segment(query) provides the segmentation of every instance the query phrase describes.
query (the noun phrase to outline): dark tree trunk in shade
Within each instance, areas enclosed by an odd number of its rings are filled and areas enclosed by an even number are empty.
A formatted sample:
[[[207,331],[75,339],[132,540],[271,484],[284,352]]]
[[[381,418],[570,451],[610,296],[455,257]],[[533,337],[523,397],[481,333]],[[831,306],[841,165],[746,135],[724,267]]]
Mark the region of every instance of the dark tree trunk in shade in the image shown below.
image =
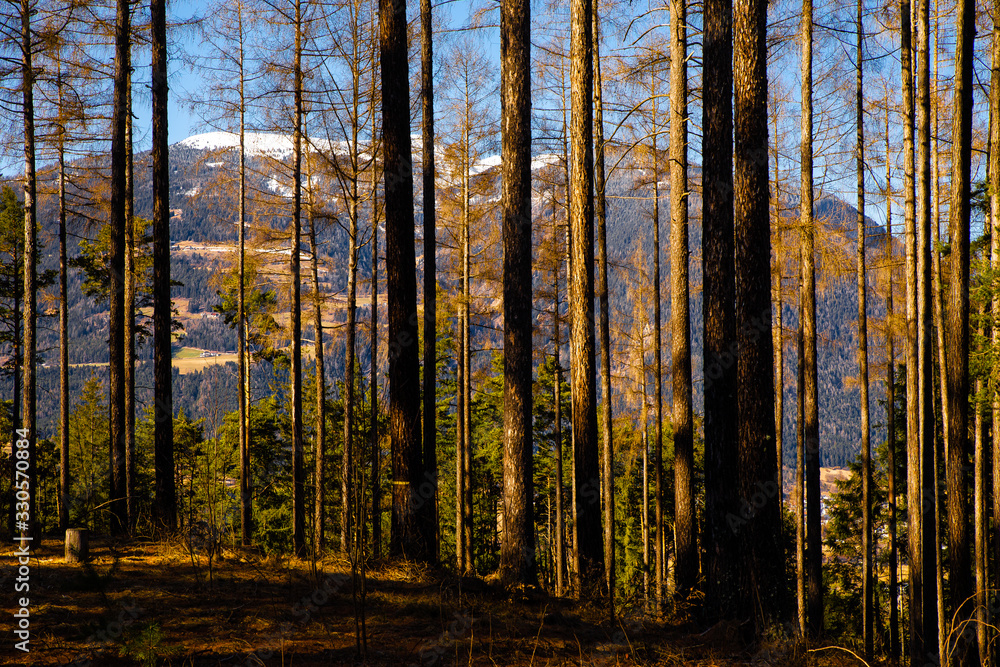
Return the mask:
[[[715,267],[703,275],[704,364],[705,382],[705,487],[706,501],[704,530],[706,601],[709,616],[715,618],[733,618],[737,610],[739,571],[739,545],[726,520],[727,515],[738,515],[739,503],[736,489],[739,471],[736,421],[733,409],[737,399],[736,355],[735,284],[735,243],[733,221],[733,123],[732,100],[733,82],[732,51],[733,29],[731,0],[706,0],[704,7],[703,154],[712,158],[703,161],[703,265]]]
[[[416,306],[415,254],[412,157],[410,139],[409,87],[406,8],[404,0],[379,0],[383,140],[385,188],[386,262],[388,306],[389,384],[389,404],[392,478],[392,514],[390,550],[393,555],[423,561],[429,560],[428,546],[421,537],[421,518],[431,505],[419,502],[418,490],[424,473],[421,443],[418,331],[419,316]]]
[[[174,474],[173,433],[170,266],[169,154],[168,149],[168,90],[167,69],[166,0],[151,0],[152,37],[153,155],[153,300],[154,410],[154,501],[156,521],[168,530],[174,530],[177,522],[177,505]]]
[[[436,269],[436,218],[434,128],[433,57],[432,9],[430,0],[420,0],[421,31],[421,77],[422,135],[422,180],[424,240],[424,262],[423,367],[423,445],[424,465],[435,496],[427,500],[431,506],[425,517],[424,536],[432,562],[438,562],[438,506],[437,499],[438,479],[436,417],[437,318],[436,313],[437,274]]]
[[[305,488],[303,454],[303,419],[301,329],[301,267],[302,155],[304,103],[303,98],[304,75],[302,65],[302,31],[303,25],[301,0],[295,0],[294,27],[295,34],[293,84],[294,106],[293,151],[293,191],[290,270],[291,288],[291,311],[290,315],[291,359],[292,477],[292,540],[295,556],[305,556]]]
[[[535,550],[533,504],[532,391],[532,291],[531,156],[530,5],[529,0],[504,0],[501,4],[501,71],[503,107],[502,114],[502,184],[501,207],[503,243],[504,357],[503,542],[501,548],[500,575],[504,582],[534,583],[537,578]]]
[[[126,447],[125,359],[125,319],[132,314],[126,312],[124,275],[125,269],[125,241],[127,221],[126,186],[128,164],[127,147],[128,83],[130,64],[130,8],[127,0],[118,0],[117,7],[115,36],[114,93],[112,127],[111,184],[111,236],[109,270],[110,286],[109,331],[110,436],[111,486],[110,502],[112,534],[124,534],[128,529],[127,498]]]

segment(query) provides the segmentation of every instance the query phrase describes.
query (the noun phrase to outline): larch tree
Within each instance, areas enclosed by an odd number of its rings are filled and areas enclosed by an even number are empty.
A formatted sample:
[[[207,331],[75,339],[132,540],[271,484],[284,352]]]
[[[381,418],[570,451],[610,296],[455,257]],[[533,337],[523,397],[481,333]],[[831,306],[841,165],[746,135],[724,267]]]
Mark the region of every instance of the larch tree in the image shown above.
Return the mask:
[[[864,1],[858,0],[856,20],[856,97],[855,101],[856,125],[857,228],[856,239],[857,295],[858,359],[861,419],[862,531],[862,630],[865,656],[870,660],[873,656],[874,647],[873,594],[873,555],[872,484],[869,394],[867,301],[865,189],[864,100],[863,84],[864,42],[863,12]]]
[[[578,538],[577,566],[583,589],[579,594],[585,598],[599,596],[594,583],[603,580],[603,547],[602,543],[599,462],[596,407],[595,338],[593,317],[594,283],[593,120],[593,37],[591,0],[571,0],[571,38],[570,75],[571,84],[570,161],[570,183],[569,194],[571,241],[570,293],[571,327],[570,344],[572,361],[573,421],[576,522]]]
[[[911,617],[920,624],[912,628],[911,661],[915,665],[938,653],[938,593],[935,581],[937,574],[936,504],[935,428],[933,378],[933,302],[931,246],[930,111],[930,29],[928,0],[918,0],[913,22],[917,30],[915,80],[915,102],[917,163],[914,172],[916,179],[916,303],[915,314],[917,359],[916,398],[918,404],[916,430],[917,457],[907,471],[915,478],[908,500],[910,507],[920,507],[923,511],[909,515],[915,520],[909,528],[910,534],[919,533],[919,542],[911,542],[910,567],[913,591],[922,598],[919,607],[911,606]]]
[[[294,32],[293,63],[292,67],[294,108],[293,113],[293,153],[290,264],[291,296],[290,312],[291,364],[292,475],[292,540],[294,553],[301,558],[305,553],[305,490],[303,452],[303,422],[301,320],[301,230],[304,97],[304,80],[302,59],[304,47],[302,0],[294,0],[292,26]]]
[[[732,409],[737,399],[737,381],[732,349],[736,341],[735,296],[735,240],[733,222],[733,117],[732,102],[733,80],[733,0],[706,0],[704,10],[703,135],[703,217],[702,262],[714,269],[703,274],[704,371],[705,377],[705,526],[704,530],[706,601],[709,615],[714,618],[731,618],[736,612],[740,574],[738,542],[725,517],[738,513],[737,483],[739,472],[736,420]]]
[[[423,454],[428,480],[434,488],[434,497],[430,499],[431,507],[425,516],[424,539],[434,563],[438,561],[438,509],[437,498],[438,476],[436,419],[437,349],[437,319],[436,220],[434,128],[433,16],[430,0],[420,0],[421,44],[422,175],[424,272],[423,279],[424,301],[423,324]]]
[[[596,228],[597,260],[596,291],[599,305],[598,338],[600,349],[601,417],[601,482],[603,513],[603,540],[605,572],[605,586],[610,595],[608,609],[614,615],[614,589],[615,585],[614,492],[615,488],[613,471],[614,449],[612,434],[610,311],[608,292],[607,221],[605,154],[603,84],[601,70],[601,41],[599,1],[593,0],[592,12],[594,61],[594,147],[595,151],[594,172],[594,189]]]
[[[740,472],[737,491],[742,498],[752,498],[775,479],[773,394],[773,352],[771,332],[769,183],[768,152],[766,42],[766,0],[754,0],[734,5],[733,23],[734,47],[734,215],[737,282],[735,294],[738,351],[737,374],[738,443]],[[777,502],[765,502],[738,526],[741,555],[741,614],[752,616],[756,635],[761,638],[768,627],[781,618],[785,584],[780,508]]]
[[[177,516],[173,447],[172,340],[170,258],[169,160],[168,139],[168,102],[166,0],[150,0],[151,15],[153,128],[152,178],[154,203],[153,220],[153,337],[154,371],[154,514],[156,522],[169,532],[176,528]],[[243,344],[243,287],[240,281],[240,343]],[[244,417],[241,417],[241,453],[245,437]],[[241,214],[240,236],[241,246],[243,239],[243,227]],[[243,408],[241,372],[240,404]],[[244,362],[240,347],[240,363]],[[243,252],[241,247],[240,260],[242,265]]]
[[[889,592],[889,626],[887,651],[890,660],[899,660],[899,593],[897,537],[896,454],[896,412],[895,408],[896,390],[896,367],[893,293],[895,274],[895,252],[892,228],[892,185],[889,98],[887,94],[885,112],[886,160],[886,261],[886,344],[887,364],[886,387],[887,461],[887,487],[888,523],[887,528]]]
[[[813,0],[804,0],[802,13],[801,104],[801,188],[800,211],[802,231],[804,238],[802,259],[803,287],[802,313],[803,339],[804,446],[806,551],[808,597],[806,618],[811,634],[819,637],[823,632],[822,529],[820,499],[820,457],[816,314],[815,225],[814,219],[812,78],[813,56]]]
[[[975,3],[970,0],[961,0],[957,6],[955,61],[951,198],[949,222],[949,240],[951,245],[950,278],[947,314],[946,362],[950,436],[946,467],[948,500],[948,520],[951,605],[953,613],[959,620],[974,617],[973,591],[970,556],[968,502],[969,475],[966,468],[969,455],[969,347],[970,207],[974,44],[975,32]],[[978,644],[963,641],[948,658],[952,664],[969,665],[979,664]]]
[[[1000,13],[994,1],[991,49],[991,68],[989,105],[992,121],[990,125],[988,174],[992,183],[996,183],[1000,170]],[[989,192],[989,210],[991,238],[990,268],[995,273],[1000,271],[1000,189],[994,185]],[[992,513],[993,517],[1000,517],[1000,495],[997,491],[1000,486],[1000,428],[993,427],[991,431],[992,439],[991,445]],[[994,568],[992,574],[993,588],[1000,588],[1000,521],[994,520],[992,530],[992,544]],[[992,421],[996,424],[1000,418],[1000,389],[995,384],[989,394]],[[1000,346],[1000,328],[994,321],[990,334],[991,342],[994,348]],[[994,293],[991,306],[994,319],[1000,311],[1000,293]],[[994,666],[1000,661],[996,644],[989,655],[981,658],[990,660]]]
[[[23,331],[22,399],[23,413],[17,440],[28,442],[28,478],[33,494],[38,485],[36,446],[37,441],[36,424],[37,411],[36,388],[37,329],[37,193],[34,96],[35,74],[33,51],[36,47],[31,19],[34,8],[31,0],[20,0],[21,44],[21,96],[24,137],[24,168],[23,183],[24,205],[23,290]],[[37,503],[30,503],[28,510],[28,523],[18,523],[22,536],[37,533]]]
[[[674,540],[676,553],[675,586],[678,596],[685,597],[697,584],[698,562],[695,520],[693,425],[688,250],[687,113],[687,23],[686,0],[672,0],[670,19],[671,43],[670,143],[671,221],[671,306],[675,500]]]
[[[416,295],[412,157],[410,141],[409,92],[406,7],[404,0],[379,0],[382,101],[382,131],[385,189],[386,261],[388,305],[389,375],[389,406],[392,470],[392,514],[390,549],[392,554],[422,561],[428,559],[427,546],[421,538],[421,517],[429,508],[429,503],[420,501],[418,491],[424,473],[421,439],[419,384],[419,357],[417,348],[419,315],[416,308]]]
[[[504,256],[503,263],[504,341],[503,538],[500,566],[501,580],[510,583],[534,583],[537,577],[535,553],[533,499],[532,390],[532,268],[531,172],[530,3],[526,0],[506,0],[501,4],[502,152],[502,183],[501,210]]]
[[[111,212],[110,261],[108,267],[110,290],[109,327],[110,440],[112,533],[123,534],[128,530],[126,455],[126,410],[130,409],[125,400],[125,319],[132,315],[126,311],[124,278],[125,270],[125,242],[127,219],[126,187],[128,165],[127,140],[130,59],[131,40],[131,6],[127,0],[118,0],[116,6],[114,74],[114,92],[111,151]]]

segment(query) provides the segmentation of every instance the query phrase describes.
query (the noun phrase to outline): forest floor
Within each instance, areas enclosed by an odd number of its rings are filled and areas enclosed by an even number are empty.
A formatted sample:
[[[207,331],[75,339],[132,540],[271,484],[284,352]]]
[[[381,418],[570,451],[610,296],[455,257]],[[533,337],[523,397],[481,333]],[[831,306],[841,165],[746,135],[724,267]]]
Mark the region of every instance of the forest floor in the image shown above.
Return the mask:
[[[722,624],[706,629],[675,615],[659,621],[647,614],[625,614],[612,622],[607,610],[532,590],[506,591],[496,584],[395,564],[368,571],[364,612],[367,641],[367,661],[358,660],[357,629],[358,609],[349,561],[330,558],[320,561],[269,558],[227,550],[209,566],[206,555],[194,555],[184,544],[154,543],[115,544],[99,539],[91,542],[91,559],[85,566],[64,563],[62,541],[48,538],[32,549],[28,592],[14,593],[18,562],[13,547],[4,549],[0,583],[5,609],[16,610],[15,602],[24,595],[30,598],[30,654],[15,650],[11,631],[4,632],[6,646],[0,646],[0,664],[40,665],[278,665],[292,667],[357,664],[429,667],[433,665],[531,666],[558,665],[863,665],[838,649],[807,654],[792,642],[776,642],[750,653],[737,642],[735,624]]]

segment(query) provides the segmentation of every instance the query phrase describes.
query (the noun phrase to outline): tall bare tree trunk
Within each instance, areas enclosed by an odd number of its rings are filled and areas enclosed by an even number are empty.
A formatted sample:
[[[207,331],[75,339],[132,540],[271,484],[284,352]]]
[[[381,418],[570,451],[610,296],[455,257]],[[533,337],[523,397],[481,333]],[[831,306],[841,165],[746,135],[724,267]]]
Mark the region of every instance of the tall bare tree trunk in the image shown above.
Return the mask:
[[[379,0],[383,141],[385,172],[385,198],[387,287],[389,319],[389,402],[393,484],[393,507],[390,551],[395,555],[422,561],[429,560],[428,546],[423,542],[420,526],[430,504],[417,504],[416,496],[424,471],[421,443],[418,340],[416,298],[412,159],[410,139],[406,6],[404,0]]]
[[[135,488],[136,461],[135,440],[135,340],[136,333],[135,314],[137,276],[134,201],[134,171],[132,77],[130,68],[127,78],[127,99],[128,111],[126,117],[126,193],[125,197],[126,217],[125,244],[125,327],[124,331],[125,355],[124,371],[125,375],[125,432],[126,480],[125,488],[128,523],[127,531],[130,536],[134,533],[136,523]]]
[[[732,143],[733,139],[732,94],[733,81],[732,52],[732,0],[706,0],[704,7],[703,153],[717,158],[704,161],[702,178],[704,207],[703,214],[703,265],[714,267],[703,275],[705,406],[705,552],[706,603],[710,618],[731,618],[736,613],[739,581],[738,542],[726,520],[727,515],[739,513],[739,503],[736,489],[739,471],[736,422],[732,409],[737,399],[737,381],[735,364],[736,324],[734,307],[735,293],[735,241],[733,223]]]
[[[531,162],[530,14],[530,3],[526,0],[505,0],[501,5],[501,68],[503,108],[502,125],[502,191],[501,208],[503,243],[504,357],[503,539],[500,566],[501,579],[509,583],[533,583],[538,578],[535,554],[533,496],[532,401],[532,381]]]
[[[605,586],[609,592],[608,611],[614,617],[615,557],[614,520],[614,454],[611,394],[611,356],[607,264],[605,148],[603,116],[603,86],[600,57],[600,27],[599,0],[593,0],[594,88],[594,139],[595,143],[594,186],[598,261],[596,286],[600,312],[599,321],[599,342],[600,348],[602,456],[601,466],[603,514],[603,536],[605,567]]]
[[[915,588],[922,595],[921,612],[917,617],[922,621],[922,626],[914,629],[911,656],[914,664],[938,653],[938,619],[936,586],[931,585],[937,573],[935,529],[936,503],[935,492],[936,478],[934,446],[933,371],[933,331],[930,192],[930,136],[929,19],[928,0],[918,0],[915,21],[917,28],[917,81],[916,92],[918,149],[916,215],[917,241],[917,335],[918,403],[917,427],[919,435],[919,462],[914,468],[919,471],[920,503],[913,502],[919,496],[915,493],[909,500],[911,507],[921,507],[923,517],[919,526],[920,536],[919,552],[911,555],[911,573],[917,579]],[[914,562],[919,559],[919,572],[912,572]]]
[[[59,498],[59,529],[64,532],[69,526],[70,483],[69,420],[69,385],[68,296],[67,283],[68,263],[67,240],[66,151],[67,134],[65,124],[64,86],[62,76],[62,65],[61,60],[58,64],[57,84],[60,119],[57,131],[59,222],[59,387],[60,405],[59,409],[60,467]]]
[[[358,254],[358,213],[359,201],[356,169],[351,178],[349,201],[348,242],[348,284],[347,288],[344,399],[344,421],[341,480],[342,513],[341,526],[341,552],[347,554],[351,549],[352,521],[362,521],[362,516],[352,517],[353,497],[358,490],[353,488],[352,477],[355,473],[354,457],[355,405],[355,363],[357,290]],[[321,311],[317,304],[317,338],[320,334],[320,321]],[[351,139],[354,146],[358,146],[358,139],[356,135]],[[317,362],[322,359],[318,355]]]
[[[888,656],[891,661],[898,660],[900,646],[898,601],[899,595],[897,540],[896,456],[895,367],[895,332],[892,324],[894,312],[893,304],[895,251],[892,229],[891,159],[886,159],[886,251],[887,273],[886,314],[887,377],[886,381],[887,435],[888,448],[887,457],[887,485],[889,561],[888,565],[889,583],[889,635]],[[886,110],[886,156],[891,155],[889,108],[887,103]]]
[[[436,221],[433,72],[433,37],[431,0],[420,0],[421,35],[421,96],[422,118],[422,184],[424,239],[423,254],[424,260],[423,367],[423,446],[425,466],[435,497],[427,499],[431,505],[426,517],[428,522],[424,527],[424,536],[432,561],[438,561],[438,512],[437,493],[438,481],[436,415],[437,320],[436,315],[437,278],[436,265]]]
[[[777,472],[773,446],[775,436],[773,407],[774,387],[770,284],[770,233],[767,104],[766,33],[766,0],[748,0],[734,5],[733,23],[734,43],[734,218],[736,234],[736,311],[739,357],[737,362],[739,467],[738,494],[747,500],[762,492],[773,498],[781,489],[772,489]],[[781,541],[781,517],[778,502],[766,502],[741,523],[738,536],[742,549],[741,616],[752,616],[756,637],[762,637],[767,628],[780,618],[785,596],[784,556]]]
[[[856,158],[857,193],[857,244],[858,358],[861,412],[862,518],[862,618],[864,653],[868,659],[872,659],[874,652],[873,555],[872,482],[869,393],[867,305],[865,190],[864,172],[865,168],[863,71],[864,53],[863,0],[858,0],[856,23],[856,127],[857,135]]]
[[[371,215],[372,230],[371,245],[371,327],[369,344],[371,361],[369,386],[370,396],[371,464],[372,556],[377,562],[381,557],[382,536],[381,489],[381,454],[380,431],[378,421],[378,245],[378,213],[377,194],[378,178],[373,174],[372,178]],[[377,172],[377,163],[375,150],[373,150],[372,170]],[[373,114],[373,136],[377,136],[374,130],[375,114]]]
[[[595,379],[595,337],[593,317],[594,283],[593,122],[593,43],[591,0],[571,0],[571,96],[570,217],[572,232],[572,256],[570,290],[572,318],[570,343],[572,356],[574,445],[575,454],[576,512],[579,547],[577,555],[578,568],[584,588],[580,593],[585,599],[599,595],[593,588],[603,572],[603,547],[601,537],[601,517]]]
[[[309,223],[309,241],[313,294],[313,312],[315,332],[316,390],[316,427],[314,453],[314,481],[315,487],[314,510],[314,552],[319,558],[325,547],[325,455],[326,431],[326,387],[323,318],[323,298],[319,281],[318,250],[313,193],[311,189],[308,213]],[[349,366],[345,380],[346,391],[345,406],[345,423],[350,415],[353,422],[354,403],[353,354],[356,329],[357,239],[357,197],[352,203],[355,209],[350,222],[347,342]],[[349,428],[345,425],[345,444],[353,430],[353,424]],[[346,552],[345,544],[350,544],[346,536],[342,535],[341,548]],[[349,521],[350,513],[350,508],[344,512],[344,520]],[[348,464],[347,475],[354,473]],[[363,522],[363,517],[359,512],[357,520]]]
[[[803,4],[802,32],[803,36],[802,75],[801,162],[801,221],[805,237],[803,254],[804,290],[803,315],[804,321],[804,418],[808,603],[807,620],[812,636],[821,636],[824,630],[823,607],[821,501],[820,494],[820,451],[818,409],[818,384],[816,318],[816,292],[813,205],[813,160],[812,73],[813,13],[812,0],[805,0]]]
[[[21,0],[21,63],[22,105],[24,136],[24,186],[23,316],[23,381],[21,389],[23,393],[23,419],[17,440],[28,440],[30,494],[37,499],[39,481],[37,477],[36,452],[36,419],[37,413],[36,386],[37,330],[37,229],[36,168],[34,101],[34,85],[35,75],[32,52],[35,47],[31,26],[31,0]],[[22,536],[41,534],[37,523],[37,501],[29,503],[27,525],[18,525]]]
[[[975,25],[975,4],[970,0],[963,0],[958,3],[956,22],[957,39],[955,57],[951,200],[949,226],[949,238],[951,245],[951,273],[947,319],[947,390],[950,418],[950,447],[947,451],[947,474],[951,607],[959,620],[974,616],[973,585],[970,559],[968,502],[969,479],[966,464],[970,453],[968,440],[970,383],[968,372],[969,356],[970,198],[973,89],[973,68]],[[979,665],[978,645],[968,642],[961,642],[953,658],[954,664]]]
[[[562,397],[561,386],[562,382],[561,353],[561,344],[559,322],[560,318],[559,279],[559,267],[557,267],[554,277],[554,305],[553,330],[555,373],[554,379],[555,431],[556,444],[555,453],[556,497],[555,504],[556,519],[555,523],[556,529],[556,596],[563,596],[565,592],[564,573],[566,569],[566,561],[564,545],[565,535],[563,498],[564,492],[562,417]]]
[[[688,252],[687,106],[687,29],[686,0],[672,0],[670,18],[671,44],[670,147],[671,211],[671,304],[675,501],[675,595],[685,598],[696,584],[698,576],[698,560],[695,524],[692,386]]]
[[[118,0],[116,13],[114,102],[112,126],[112,146],[111,235],[109,271],[110,283],[109,338],[111,495],[112,534],[124,534],[128,528],[126,453],[126,412],[130,407],[126,405],[125,380],[125,320],[132,315],[126,310],[125,295],[125,263],[127,215],[127,169],[128,86],[130,65],[130,36],[131,12],[128,0]],[[25,366],[34,367],[33,350],[25,345]],[[32,410],[27,402],[28,392],[25,386],[25,409]],[[26,261],[33,253],[27,246],[25,250]],[[27,306],[25,313],[27,323],[32,321]],[[25,297],[31,299],[34,294],[33,290]]]
[[[991,50],[991,68],[989,106],[992,121],[990,125],[988,174],[991,185],[990,196],[991,251],[990,266],[994,272],[1000,271],[1000,189],[995,186],[1000,175],[1000,13],[998,3],[993,2],[993,24]],[[992,469],[991,473],[992,489],[993,542],[992,547],[994,557],[993,588],[1000,589],[1000,516],[1000,432],[1000,391],[995,385],[990,393],[992,426]],[[991,328],[991,341],[994,347],[1000,345],[1000,326],[994,324]],[[992,314],[995,319],[1000,313],[1000,294],[995,294],[991,304]],[[996,643],[988,659],[996,666],[1000,660]]]
[[[303,97],[302,40],[302,13],[301,0],[295,0],[294,21],[295,38],[294,53],[294,115],[293,148],[294,152],[292,229],[290,270],[292,286],[291,311],[291,337],[292,357],[291,361],[292,417],[292,485],[293,523],[292,528],[293,548],[295,555],[301,557],[305,555],[305,492],[303,458],[303,426],[301,370],[301,264],[302,152]]]
[[[807,635],[806,547],[805,476],[805,465],[806,455],[804,418],[805,410],[805,395],[804,328],[805,279],[804,260],[805,246],[804,239],[806,232],[802,227],[803,242],[800,247],[799,298],[798,326],[796,334],[797,354],[797,390],[796,421],[797,425],[795,495],[796,555],[796,590],[798,633],[803,640]]]
[[[238,234],[239,254],[239,278],[237,312],[239,370],[239,403],[240,419],[239,438],[241,545],[247,547],[251,546],[253,533],[252,516],[252,505],[253,483],[251,469],[249,415],[251,397],[250,388],[250,353],[247,341],[246,298],[246,201],[247,197],[246,182],[246,112],[245,33],[243,19],[243,2],[237,4],[237,19],[239,23],[239,130],[239,230]]]
[[[169,181],[167,53],[165,0],[151,0],[152,38],[153,149],[153,325],[155,418],[154,451],[155,484],[154,500],[156,521],[168,530],[175,530],[177,523],[177,502],[175,485],[173,439],[172,340],[170,277],[170,236]],[[244,173],[241,149],[241,239],[244,217]],[[241,108],[241,143],[242,139],[243,76],[241,71],[240,84]],[[243,284],[241,268],[240,292],[242,297]],[[241,429],[245,430],[245,415],[241,422]],[[245,327],[242,333],[245,342]],[[243,254],[241,247],[241,267]]]
[[[660,210],[658,126],[657,122],[658,114],[655,84],[655,70],[651,70],[650,74],[653,118],[652,148],[653,172],[653,305],[654,309],[653,326],[654,372],[654,410],[656,417],[654,452],[654,467],[655,499],[654,503],[656,552],[655,575],[655,598],[657,614],[663,612],[663,594],[666,587],[666,568],[664,515],[663,434],[663,393],[662,333],[661,256],[660,229]]]

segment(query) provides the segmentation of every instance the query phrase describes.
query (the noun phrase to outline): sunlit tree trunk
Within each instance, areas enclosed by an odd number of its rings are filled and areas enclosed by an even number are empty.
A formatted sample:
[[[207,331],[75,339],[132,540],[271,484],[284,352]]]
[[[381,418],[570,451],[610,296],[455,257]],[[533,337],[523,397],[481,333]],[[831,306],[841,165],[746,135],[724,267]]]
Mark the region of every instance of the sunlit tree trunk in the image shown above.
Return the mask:
[[[595,143],[594,186],[598,261],[596,286],[599,305],[599,339],[600,351],[602,456],[601,466],[603,515],[603,532],[605,575],[605,586],[609,593],[608,611],[614,616],[615,559],[614,520],[615,494],[613,468],[614,452],[611,395],[611,356],[607,264],[607,222],[604,127],[603,116],[603,83],[601,73],[599,0],[593,0],[594,88],[594,139]]]
[[[535,554],[533,496],[532,401],[532,293],[531,156],[530,3],[526,0],[506,0],[501,4],[502,154],[502,187],[501,210],[503,242],[504,365],[503,534],[500,565],[501,579],[509,583],[533,583],[538,578]]]
[[[291,346],[292,458],[292,500],[293,510],[292,533],[294,555],[301,557],[305,554],[305,492],[303,458],[303,428],[301,366],[301,261],[302,157],[302,128],[304,112],[303,98],[302,39],[302,29],[303,25],[301,0],[295,0],[294,21],[295,38],[294,53],[294,76],[293,185],[293,198],[290,272],[291,280]]]
[[[675,522],[674,531],[675,555],[675,593],[684,598],[696,586],[698,575],[698,559],[695,526],[692,387],[688,253],[687,102],[687,25],[686,0],[672,0],[670,19],[671,43],[670,143],[671,217],[671,309],[675,500],[674,504]]]
[[[862,515],[862,619],[864,654],[870,660],[874,653],[873,555],[872,483],[869,397],[866,252],[865,187],[864,171],[865,167],[863,69],[864,55],[863,0],[858,0],[856,23],[856,130],[857,134],[856,157],[857,197],[857,249],[856,253],[858,312],[857,318],[858,334],[858,359],[861,415]]]
[[[603,580],[603,547],[601,537],[600,487],[595,384],[595,337],[593,317],[594,281],[593,120],[593,43],[591,0],[571,0],[571,95],[572,111],[570,129],[570,217],[572,232],[572,256],[570,288],[572,377],[573,381],[573,409],[576,493],[576,519],[579,543],[577,557],[584,598],[596,597],[595,583]]]
[[[818,376],[817,353],[815,252],[814,247],[815,226],[813,216],[814,201],[813,182],[813,144],[812,80],[813,10],[812,0],[804,0],[802,22],[801,149],[801,192],[800,215],[804,237],[803,250],[803,333],[804,389],[805,495],[808,600],[807,605],[807,622],[812,636],[821,636],[824,630],[823,608],[821,499],[820,494],[820,450],[818,408]]]
[[[947,451],[947,481],[951,607],[958,620],[974,617],[973,584],[970,557],[968,502],[969,479],[966,466],[969,455],[969,356],[970,198],[973,88],[973,67],[975,28],[975,3],[971,0],[961,0],[957,6],[953,125],[951,199],[949,222],[949,240],[951,245],[950,280],[947,315],[946,359],[948,374],[947,390],[950,418],[950,445]],[[977,643],[961,642],[952,657],[953,664],[980,665]]]
[[[887,264],[886,317],[887,376],[886,380],[887,438],[888,443],[887,462],[888,545],[889,603],[889,636],[888,655],[890,660],[898,660],[900,647],[898,598],[899,594],[897,538],[896,460],[895,363],[895,333],[892,322],[894,313],[893,298],[895,271],[895,251],[892,233],[892,222],[891,159],[886,159],[886,260]],[[886,105],[886,156],[891,156],[889,107]]]

